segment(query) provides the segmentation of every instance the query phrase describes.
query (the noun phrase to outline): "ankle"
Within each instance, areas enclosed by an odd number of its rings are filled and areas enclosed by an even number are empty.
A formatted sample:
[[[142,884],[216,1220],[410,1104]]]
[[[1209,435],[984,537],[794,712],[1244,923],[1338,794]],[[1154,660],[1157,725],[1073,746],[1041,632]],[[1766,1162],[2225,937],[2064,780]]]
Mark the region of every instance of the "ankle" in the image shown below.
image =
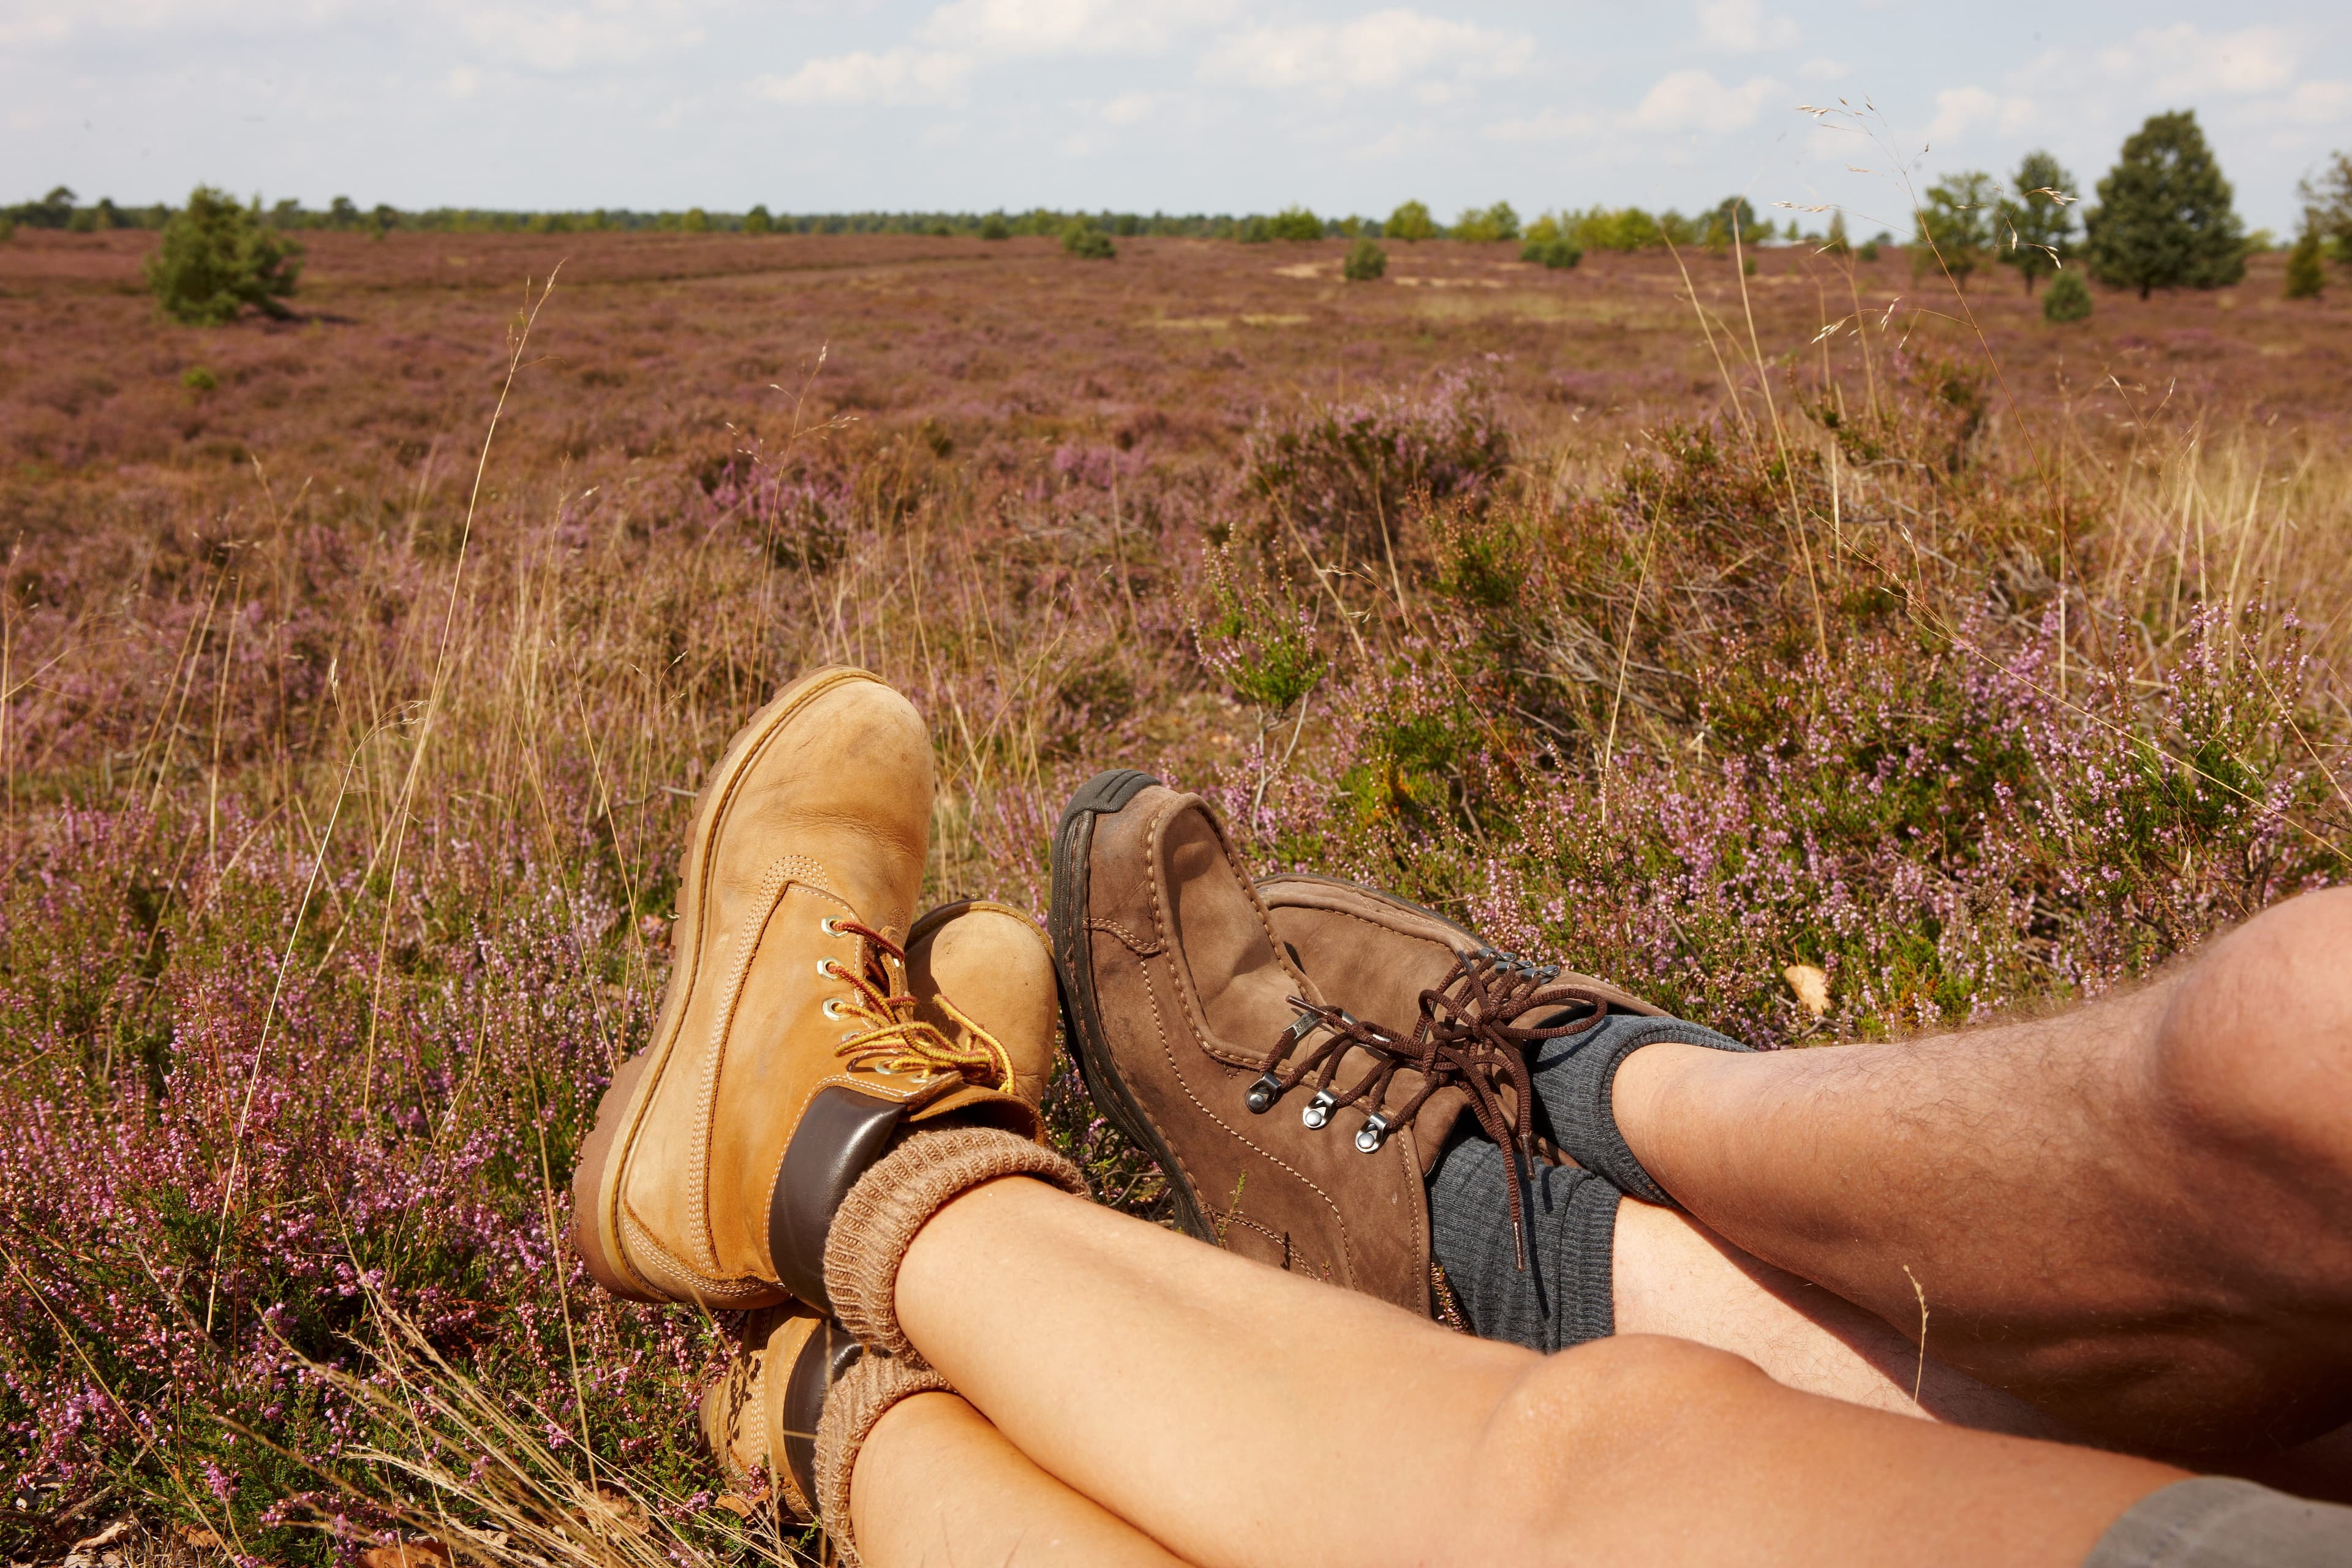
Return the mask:
[[[1685,1125],[1686,1098],[1695,1077],[1739,1058],[1722,1051],[1675,1041],[1660,1041],[1632,1051],[1618,1066],[1611,1089],[1611,1108],[1618,1131],[1629,1150],[1661,1187],[1670,1191],[1674,1188],[1675,1149],[1673,1133]]]
[[[1084,1195],[1084,1178],[1071,1162],[1045,1146],[993,1128],[950,1128],[912,1134],[859,1179],[840,1205],[827,1237],[824,1278],[840,1321],[867,1348],[918,1363],[922,1359],[902,1327],[897,1304],[899,1277],[915,1241],[940,1215],[973,1190],[1013,1177],[1033,1177],[1068,1193]]]

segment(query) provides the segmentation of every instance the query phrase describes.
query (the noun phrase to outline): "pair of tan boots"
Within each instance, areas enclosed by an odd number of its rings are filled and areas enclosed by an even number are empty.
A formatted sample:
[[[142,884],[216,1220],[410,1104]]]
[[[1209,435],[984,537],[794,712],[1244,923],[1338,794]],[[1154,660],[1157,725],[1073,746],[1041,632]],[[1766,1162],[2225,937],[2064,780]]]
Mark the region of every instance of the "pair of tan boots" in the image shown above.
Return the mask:
[[[793,682],[736,736],[698,799],[686,853],[672,940],[674,963],[648,1047],[616,1071],[573,1176],[574,1237],[595,1279],[622,1298],[749,1311],[743,1352],[703,1401],[703,1424],[719,1464],[740,1486],[764,1461],[779,1510],[801,1522],[822,1511],[817,1436],[829,1390],[860,1359],[860,1342],[839,1326],[825,1267],[833,1218],[861,1177],[911,1130],[929,1124],[979,1131],[1035,1150],[1036,1173],[1077,1187],[1076,1172],[1034,1142],[1054,1045],[1058,994],[1044,933],[1022,912],[984,901],[951,904],[916,917],[933,807],[933,751],[923,721],[904,697],[865,671],[828,667]],[[925,1370],[903,1357],[898,1383]],[[997,1150],[993,1163],[1024,1164]]]

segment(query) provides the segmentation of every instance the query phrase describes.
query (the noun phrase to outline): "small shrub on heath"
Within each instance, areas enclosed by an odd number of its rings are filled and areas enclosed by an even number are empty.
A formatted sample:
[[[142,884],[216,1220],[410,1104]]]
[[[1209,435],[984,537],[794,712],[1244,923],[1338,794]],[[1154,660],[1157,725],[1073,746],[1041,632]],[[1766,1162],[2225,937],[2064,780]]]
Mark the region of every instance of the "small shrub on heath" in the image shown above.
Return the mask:
[[[1085,222],[1073,222],[1064,232],[1062,241],[1065,251],[1072,257],[1087,259],[1113,259],[1117,254],[1117,247],[1110,236]]]
[[[1387,263],[1386,250],[1375,240],[1368,237],[1358,238],[1347,252],[1342,263],[1342,276],[1349,281],[1376,281],[1384,275]]]
[[[2094,312],[2094,299],[2078,269],[2061,269],[2053,278],[2044,296],[2042,314],[2051,322],[2063,324],[2083,321]]]

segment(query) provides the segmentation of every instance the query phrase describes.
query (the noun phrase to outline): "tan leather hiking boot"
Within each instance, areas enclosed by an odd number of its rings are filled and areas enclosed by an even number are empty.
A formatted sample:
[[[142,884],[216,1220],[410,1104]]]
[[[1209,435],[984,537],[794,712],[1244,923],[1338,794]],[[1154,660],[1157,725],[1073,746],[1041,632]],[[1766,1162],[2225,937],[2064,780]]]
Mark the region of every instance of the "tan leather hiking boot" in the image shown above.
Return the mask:
[[[703,1393],[698,1415],[702,1436],[728,1484],[747,1498],[754,1494],[760,1470],[765,1469],[772,1508],[788,1523],[805,1524],[816,1519],[814,1466],[815,1436],[827,1391],[861,1352],[856,1342],[833,1320],[796,1303],[749,1314],[742,1344],[722,1378]]]
[[[1045,935],[1027,915],[1006,905],[977,900],[943,905],[918,919],[907,944],[907,968],[917,1013],[953,1039],[1001,1054],[1012,1075],[1014,1095],[1034,1109],[1041,1103],[1052,1066],[1059,996]],[[763,1462],[768,1468],[777,1506],[787,1520],[804,1523],[814,1519],[815,1436],[826,1391],[859,1353],[856,1341],[837,1324],[798,1304],[750,1314],[741,1344],[723,1377],[704,1393],[700,1422],[707,1445],[731,1485],[747,1489]]]
[[[1519,1171],[1539,1153],[1527,1046],[1587,1027],[1611,1011],[1656,1011],[1618,988],[1497,952],[1455,923],[1391,896],[1318,878],[1272,879],[1254,889],[1207,805],[1135,773],[1100,774],[1071,801],[1055,840],[1052,933],[1064,980],[1069,1038],[1099,1107],[1162,1163],[1185,1228],[1234,1250],[1333,1280],[1426,1313],[1433,1308],[1425,1175],[1465,1114],[1509,1153],[1513,1179],[1498,1199],[1520,1220]]]
[[[919,1017],[906,982],[904,948],[923,870],[932,794],[931,749],[921,719],[903,697],[866,671],[828,667],[793,682],[736,736],[698,798],[687,846],[673,936],[673,964],[648,1048],[615,1073],[573,1176],[574,1237],[593,1277],[623,1297],[735,1309],[777,1304],[793,1296],[823,1307],[823,1238],[841,1196],[905,1124],[950,1116],[1034,1135],[1035,1112],[1012,1095],[1005,1053],[972,1037],[952,1038]]]

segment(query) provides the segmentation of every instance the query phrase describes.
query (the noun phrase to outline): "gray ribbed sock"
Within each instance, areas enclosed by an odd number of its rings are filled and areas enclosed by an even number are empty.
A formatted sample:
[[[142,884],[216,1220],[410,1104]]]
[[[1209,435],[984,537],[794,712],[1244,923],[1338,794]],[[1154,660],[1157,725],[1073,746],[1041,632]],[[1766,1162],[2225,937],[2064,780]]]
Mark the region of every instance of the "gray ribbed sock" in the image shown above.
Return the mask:
[[[1613,1015],[1585,1033],[1541,1043],[1529,1058],[1537,1093],[1558,1147],[1584,1168],[1600,1173],[1624,1193],[1654,1204],[1679,1207],[1642,1166],[1622,1137],[1613,1113],[1612,1086],[1619,1066],[1634,1049],[1657,1042],[1675,1042],[1743,1053],[1754,1048],[1699,1026],[1674,1018]]]
[[[1584,1170],[1538,1163],[1524,1192],[1528,1268],[1517,1268],[1505,1185],[1508,1169],[1500,1148],[1482,1137],[1466,1137],[1444,1152],[1428,1182],[1433,1248],[1473,1333],[1549,1352],[1613,1333],[1613,1230],[1620,1194],[1609,1183]]]

